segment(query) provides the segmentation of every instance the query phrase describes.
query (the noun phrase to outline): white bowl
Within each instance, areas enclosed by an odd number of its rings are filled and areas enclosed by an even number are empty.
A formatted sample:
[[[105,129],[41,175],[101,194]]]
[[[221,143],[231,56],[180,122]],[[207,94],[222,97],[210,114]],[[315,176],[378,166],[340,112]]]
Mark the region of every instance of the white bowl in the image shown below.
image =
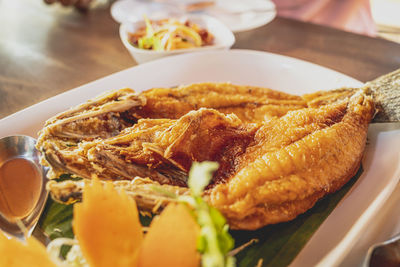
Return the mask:
[[[197,48],[184,49],[180,49],[169,51],[158,51],[142,49],[136,47],[129,42],[129,37],[128,33],[134,33],[139,28],[145,25],[144,21],[132,22],[125,22],[120,25],[120,37],[124,45],[138,64],[168,56],[192,52],[222,49],[228,49],[235,43],[235,37],[228,27],[216,19],[212,17],[204,15],[186,15],[183,17],[179,17],[176,19],[187,19],[203,28],[204,28],[214,36],[214,44]]]

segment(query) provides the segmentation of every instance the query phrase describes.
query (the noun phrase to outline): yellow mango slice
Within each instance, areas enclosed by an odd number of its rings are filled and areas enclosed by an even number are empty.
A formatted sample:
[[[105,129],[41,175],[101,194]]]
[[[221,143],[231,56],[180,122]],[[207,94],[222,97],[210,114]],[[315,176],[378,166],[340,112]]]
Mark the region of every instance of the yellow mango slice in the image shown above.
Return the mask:
[[[182,204],[170,204],[165,209],[160,216],[153,219],[148,232],[145,236],[143,243],[138,256],[138,267],[160,267],[165,266],[188,267],[196,267],[200,266],[200,256],[197,250],[197,241],[200,231],[199,227],[189,212],[187,207]]]
[[[50,259],[43,244],[42,244],[34,238],[30,237],[24,242],[21,241],[14,238],[8,239],[0,230],[0,266],[15,267],[27,266],[32,267],[57,267]]]
[[[127,266],[131,267],[136,266],[136,257],[138,250],[142,243],[143,236],[141,226],[135,201],[124,192],[119,192],[113,188],[112,183],[106,183],[104,187],[98,180],[94,180],[91,184],[85,186],[84,190],[82,203],[75,204],[74,209],[73,229],[80,246],[83,255],[91,267],[122,267]]]

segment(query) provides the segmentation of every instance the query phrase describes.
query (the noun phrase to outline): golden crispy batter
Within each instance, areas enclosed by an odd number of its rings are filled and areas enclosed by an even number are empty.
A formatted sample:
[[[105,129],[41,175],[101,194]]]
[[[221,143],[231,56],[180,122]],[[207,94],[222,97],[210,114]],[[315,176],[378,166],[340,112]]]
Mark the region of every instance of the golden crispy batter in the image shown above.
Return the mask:
[[[226,183],[217,184],[210,192],[209,202],[220,210],[228,219],[233,227],[243,229],[256,229],[264,225],[292,219],[312,207],[317,200],[328,193],[334,192],[346,183],[357,171],[364,149],[368,125],[374,113],[374,106],[371,98],[360,92],[352,97],[348,102],[324,106],[317,109],[310,108],[290,112],[286,115],[269,123],[258,130],[260,143],[254,154],[246,152],[247,161],[242,161],[243,167]]]
[[[67,172],[86,178],[96,177],[115,180],[132,179],[137,176],[150,178],[152,182],[164,185],[165,189],[175,191],[174,186],[185,187],[188,171],[193,161],[211,160],[219,162],[220,166],[205,193],[205,199],[224,214],[233,229],[256,229],[265,225],[289,220],[311,208],[319,198],[340,188],[353,176],[359,166],[364,147],[369,123],[375,111],[373,101],[365,89],[356,90],[344,89],[307,95],[302,97],[290,95],[263,88],[225,84],[204,83],[175,88],[158,88],[143,92],[135,97],[126,91],[114,95],[111,101],[94,101],[95,105],[87,104],[77,112],[64,113],[51,120],[40,133],[38,145],[55,176]],[[110,113],[120,121],[121,127],[110,127],[110,133],[106,130],[94,130],[91,118],[105,121],[103,125],[116,125],[108,119]],[[55,197],[68,199],[72,195],[53,183],[51,187]],[[102,109],[110,103],[117,106],[124,99],[129,99],[130,104],[120,109]],[[67,135],[62,132],[64,125],[68,131]],[[133,187],[139,192],[140,184]]]
[[[276,116],[281,116],[285,114],[290,110],[294,110],[306,107],[306,103],[301,97],[280,92],[266,88],[250,86],[241,86],[228,83],[200,83],[172,88],[155,88],[144,92],[140,94],[146,98],[146,103],[140,111],[139,109],[136,113],[139,118],[164,118],[177,119],[184,115],[191,110],[196,110],[200,108],[211,108],[219,111],[225,114],[233,113],[237,116],[244,122],[250,122],[263,121]]]
[[[146,100],[144,97],[137,95],[132,89],[126,88],[105,93],[80,105],[72,108],[53,117],[46,121],[45,126],[39,133],[39,138],[38,142],[41,143],[40,137],[45,136],[55,136],[58,138],[67,138],[72,140],[89,139],[93,139],[98,137],[105,138],[118,134],[123,129],[132,125],[137,120],[133,117],[131,117],[128,111],[131,109],[137,109],[144,105]]]

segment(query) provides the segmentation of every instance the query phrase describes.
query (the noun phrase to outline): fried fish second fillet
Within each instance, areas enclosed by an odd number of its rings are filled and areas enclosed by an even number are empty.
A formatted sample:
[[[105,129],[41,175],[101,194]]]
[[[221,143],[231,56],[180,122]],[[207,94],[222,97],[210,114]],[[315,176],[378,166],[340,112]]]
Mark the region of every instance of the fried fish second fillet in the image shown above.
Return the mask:
[[[318,199],[341,188],[356,172],[359,167],[366,141],[368,125],[374,114],[374,104],[371,97],[360,91],[346,101],[316,108],[308,108],[290,112],[284,116],[268,123],[259,129],[256,135],[257,145],[252,154],[253,146],[249,148],[243,156],[243,167],[230,178],[228,182],[219,184],[209,191],[207,198],[210,204],[219,209],[227,218],[232,227],[240,229],[256,229],[265,225],[290,220],[312,207]]]

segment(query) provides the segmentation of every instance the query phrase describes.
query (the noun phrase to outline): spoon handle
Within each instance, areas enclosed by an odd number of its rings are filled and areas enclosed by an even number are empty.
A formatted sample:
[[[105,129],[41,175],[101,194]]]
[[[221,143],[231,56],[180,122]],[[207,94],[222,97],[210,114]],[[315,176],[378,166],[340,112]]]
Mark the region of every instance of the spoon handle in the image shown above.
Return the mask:
[[[370,267],[389,266],[387,267],[394,266],[400,266],[400,232],[394,236],[386,241],[377,244],[373,246],[368,250],[366,258],[364,262],[363,267]]]
[[[48,245],[48,244],[51,240],[45,232],[39,227],[35,227],[32,233],[32,236],[36,238],[39,241],[46,246]]]

